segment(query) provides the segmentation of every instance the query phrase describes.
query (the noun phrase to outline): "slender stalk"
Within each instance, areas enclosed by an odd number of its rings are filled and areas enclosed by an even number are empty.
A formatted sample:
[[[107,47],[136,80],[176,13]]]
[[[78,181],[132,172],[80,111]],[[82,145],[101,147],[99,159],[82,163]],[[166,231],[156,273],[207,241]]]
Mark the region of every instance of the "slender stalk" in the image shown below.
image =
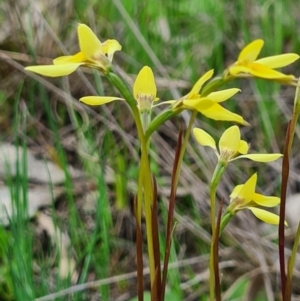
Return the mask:
[[[288,180],[289,170],[289,152],[288,147],[290,139],[290,132],[291,134],[290,128],[291,122],[289,122],[286,134],[285,146],[284,150],[282,166],[282,170],[281,193],[280,212],[279,219],[278,236],[279,242],[278,244],[279,256],[280,272],[281,282],[282,300],[285,301],[286,282],[285,259],[285,252],[284,248],[285,242],[285,231],[284,226],[285,216],[285,212],[286,196]]]
[[[143,153],[142,151],[141,162],[141,167],[140,171],[143,175],[144,198],[146,225],[147,240],[150,271],[151,284],[153,284],[155,277],[155,265],[154,248],[153,239],[152,216],[152,209],[153,197],[152,180],[151,176],[147,150]]]
[[[220,229],[219,231],[220,235],[218,236],[220,236],[227,225],[231,219],[234,215],[228,210],[228,206],[224,214],[221,219],[220,225]]]
[[[216,262],[215,262],[217,258],[215,258],[214,254],[215,254],[213,246],[214,246],[214,239],[217,239],[215,233],[215,211],[216,193],[217,187],[219,183],[226,168],[226,164],[225,166],[224,163],[218,162],[213,175],[212,178],[210,185],[210,207],[211,205],[210,214],[211,223],[212,235],[212,239],[210,251],[209,272],[210,270],[209,277],[210,297],[210,301],[214,301],[215,275],[214,276],[215,269],[214,269]]]
[[[144,132],[142,122],[141,122],[139,110],[138,110],[136,102],[128,88],[124,83],[116,74],[112,72],[107,72],[106,76],[110,83],[118,89],[122,96],[123,96],[130,107],[132,111],[134,119],[137,129],[138,133],[138,137],[140,141],[142,150],[142,157],[144,153],[143,148]],[[142,163],[140,167],[140,168],[138,184],[138,192],[137,207],[136,211],[138,223],[141,224],[142,203],[143,189],[143,174],[141,171],[142,167],[141,169]]]
[[[216,226],[214,235],[212,239],[213,245],[214,269],[215,283],[215,287],[216,301],[221,301],[221,295],[220,278],[220,274],[218,261],[219,255],[219,244],[220,228],[221,218],[224,199],[221,199],[221,203],[220,203]]]
[[[136,126],[137,127],[138,135],[141,145],[141,157],[140,161],[139,182],[138,192],[137,207],[137,220],[140,226],[141,224],[142,200],[142,196],[144,197],[146,224],[147,241],[148,245],[148,250],[150,273],[151,284],[153,284],[155,277],[155,265],[153,245],[152,220],[151,207],[153,200],[153,191],[151,174],[149,160],[147,142],[145,138],[143,126],[140,117],[140,113],[137,107],[136,100],[134,99],[132,94],[124,83],[116,74],[112,72],[108,72],[106,76],[110,83],[117,88],[128,104],[131,108]],[[143,185],[141,186],[141,182]]]
[[[188,143],[193,125],[198,112],[196,111],[192,111],[192,113],[184,138],[181,148],[178,160],[178,164],[175,172],[174,181],[174,187],[176,187],[177,186],[180,172],[183,159]]]
[[[153,245],[155,264],[155,278],[151,291],[151,299],[154,300],[160,301],[162,289],[161,272],[160,251],[159,240],[158,223],[157,192],[157,185],[155,177],[153,175],[152,179],[153,185],[153,205],[151,206],[152,222],[153,241]]]
[[[285,267],[285,254],[284,250],[285,238],[285,233],[284,229],[285,217],[286,195],[287,185],[289,174],[289,160],[294,137],[298,118],[299,118],[300,108],[300,91],[299,86],[300,80],[299,80],[295,95],[294,101],[294,105],[293,114],[288,126],[286,137],[286,141],[282,166],[282,177],[281,192],[280,215],[279,226],[278,230],[279,242],[279,256],[281,276],[282,296],[282,300],[289,300],[288,293],[286,292],[287,286],[290,290],[291,282],[291,276],[288,272],[288,279],[287,279]]]
[[[181,125],[180,132],[179,132],[177,145],[175,155],[173,169],[172,173],[171,186],[169,205],[167,224],[166,240],[165,251],[164,262],[163,269],[161,287],[161,301],[164,301],[166,284],[167,277],[168,265],[170,255],[172,238],[173,224],[173,219],[175,206],[176,192],[175,177],[176,171],[178,168],[178,161],[181,150],[182,143],[183,127],[181,123]]]
[[[159,127],[161,125],[166,121],[170,119],[173,116],[177,115],[180,112],[177,110],[178,111],[170,109],[164,111],[154,118],[149,125],[145,133],[145,138],[147,142],[150,138],[153,132],[155,132]]]
[[[143,270],[143,251],[142,232],[140,226],[140,224],[137,219],[137,214],[136,210],[137,206],[136,205],[137,200],[135,197],[134,204],[134,212],[136,220],[136,248],[137,268],[137,277],[138,297],[138,301],[144,301],[144,289]]]
[[[300,223],[299,223],[295,237],[294,244],[292,249],[292,253],[289,261],[288,266],[287,280],[285,294],[285,299],[283,300],[291,300],[292,286],[292,281],[293,269],[295,264],[300,237]]]
[[[223,175],[226,168],[226,166],[224,163],[220,162],[219,161],[214,171],[210,185],[210,189],[211,215],[212,234],[215,230],[215,207],[216,193],[217,187]]]
[[[212,92],[216,91],[217,88],[219,88],[233,79],[235,79],[231,76],[221,77],[219,76],[214,78],[202,89],[201,94],[203,96],[205,96],[211,93]]]
[[[294,111],[292,117],[290,127],[290,137],[288,145],[288,156],[290,156],[290,154],[293,142],[294,135],[296,130],[297,122],[297,121],[299,117],[299,113]]]

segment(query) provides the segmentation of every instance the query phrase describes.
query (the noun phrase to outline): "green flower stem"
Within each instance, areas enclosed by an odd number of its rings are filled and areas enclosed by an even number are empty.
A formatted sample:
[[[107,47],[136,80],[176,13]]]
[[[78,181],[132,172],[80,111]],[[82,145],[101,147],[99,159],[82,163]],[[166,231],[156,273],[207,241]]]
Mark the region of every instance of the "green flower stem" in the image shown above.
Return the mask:
[[[210,253],[209,272],[210,270],[209,277],[210,297],[210,301],[214,301],[214,291],[215,283],[214,266],[214,262],[216,259],[214,258],[213,245],[214,240],[215,236],[215,207],[216,193],[217,187],[223,175],[227,165],[221,162],[218,162],[213,175],[212,178],[210,185],[210,201],[211,209],[210,211],[211,217],[212,239]]]
[[[206,96],[212,92],[217,91],[215,90],[219,88],[230,81],[234,79],[234,77],[230,76],[223,77],[218,76],[218,77],[213,78],[209,83],[205,85],[206,86],[202,89],[201,94],[202,96]]]
[[[142,151],[141,160],[140,172],[142,177],[143,182],[144,192],[143,191],[145,209],[146,225],[147,240],[149,261],[150,273],[151,285],[153,285],[155,277],[155,266],[154,249],[152,219],[152,215],[153,193],[153,185],[152,180],[149,163],[147,148],[145,141],[145,145],[144,146],[145,152]]]
[[[210,185],[210,196],[211,214],[211,218],[212,234],[215,230],[215,205],[216,193],[217,187],[225,171],[227,165],[222,162],[218,162],[218,163],[215,169]]]
[[[164,111],[154,118],[147,129],[145,133],[145,138],[147,142],[150,138],[153,132],[155,132],[159,127],[161,125],[172,117],[178,114],[180,112],[177,110],[169,109]]]
[[[116,87],[124,98],[132,110],[135,117],[139,115],[139,111],[137,107],[137,103],[129,89],[125,84],[120,78],[118,75],[111,71],[107,73],[106,72],[106,77],[112,85]],[[136,126],[140,126],[138,124],[142,122],[138,122]]]
[[[228,211],[228,207],[221,219],[220,227],[220,231],[219,235],[220,237],[222,233],[225,228],[234,215],[232,212]]]
[[[297,121],[299,117],[299,112],[298,112],[294,110],[291,121],[290,130],[290,138],[288,146],[288,154],[290,157],[290,154],[292,146],[295,133],[296,129]]]
[[[126,101],[130,107],[131,108],[136,125],[138,133],[138,136],[141,143],[141,148],[143,148],[144,133],[143,128],[139,114],[140,114],[135,100],[132,94],[122,80],[114,73],[110,71],[110,72],[106,73],[106,77],[111,84],[117,88]],[[143,179],[141,175],[139,177],[138,195],[137,204],[137,215],[139,223],[141,223],[142,201],[143,190],[141,185],[140,185],[143,181]],[[144,152],[142,150],[142,156]],[[140,173],[142,175],[141,171],[140,169]]]
[[[300,93],[299,86],[298,86],[295,94],[294,105],[293,113],[292,115],[290,129],[290,138],[288,146],[288,154],[290,157],[290,154],[292,146],[298,120],[300,111]],[[300,81],[299,79],[299,83],[300,85]]]
[[[294,102],[294,106],[293,113],[291,121],[290,134],[290,138],[288,146],[288,153],[290,156],[291,147],[292,149],[293,140],[296,128],[298,117],[299,119],[300,109],[300,90],[299,83],[300,85],[300,80],[299,80],[295,95]]]
[[[106,76],[110,83],[117,88],[128,104],[131,108],[136,125],[139,139],[141,144],[141,155],[139,175],[139,180],[137,207],[137,218],[140,225],[141,225],[142,201],[142,195],[144,198],[145,207],[146,225],[147,240],[148,246],[148,250],[150,273],[151,284],[153,284],[155,276],[155,266],[153,244],[152,222],[151,215],[151,210],[153,199],[153,188],[149,160],[148,152],[147,141],[145,137],[143,127],[140,116],[140,113],[137,107],[136,101],[128,88],[120,78],[116,74],[112,72],[107,72]]]
[[[175,172],[174,181],[174,186],[176,187],[178,183],[179,176],[182,164],[183,159],[188,143],[193,125],[198,112],[197,111],[193,111],[188,125],[182,145],[180,151],[177,168]],[[150,125],[145,134],[146,140],[150,139],[151,135],[160,125],[173,116],[178,114],[181,111],[177,110],[168,110],[163,112],[154,119],[153,120]]]

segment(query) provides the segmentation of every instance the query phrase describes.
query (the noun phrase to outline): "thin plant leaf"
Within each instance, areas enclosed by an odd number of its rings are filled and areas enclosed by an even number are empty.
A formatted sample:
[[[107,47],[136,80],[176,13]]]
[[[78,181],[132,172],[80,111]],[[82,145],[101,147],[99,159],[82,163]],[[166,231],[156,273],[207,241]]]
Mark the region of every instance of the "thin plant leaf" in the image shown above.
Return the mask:
[[[166,283],[168,267],[169,258],[170,256],[171,242],[173,227],[173,220],[175,204],[177,184],[176,181],[176,176],[178,168],[180,168],[179,160],[181,151],[182,143],[183,129],[183,125],[181,122],[181,127],[179,132],[177,145],[175,154],[174,163],[172,174],[171,187],[169,206],[168,215],[167,225],[166,242],[165,255],[163,268],[161,288],[161,301],[164,301],[164,299]]]
[[[278,233],[279,241],[279,257],[281,277],[282,299],[285,300],[286,281],[285,264],[285,253],[284,249],[285,239],[285,214],[286,196],[288,180],[289,172],[289,152],[290,136],[291,122],[289,122],[287,129],[286,135],[285,146],[283,155],[282,170],[281,196],[280,211],[279,218],[280,216],[279,223]]]
[[[136,247],[137,267],[137,282],[138,290],[138,301],[144,301],[144,297],[143,278],[143,259],[142,240],[142,234],[140,225],[137,212],[137,198],[135,198],[134,203],[134,207],[136,222]]]

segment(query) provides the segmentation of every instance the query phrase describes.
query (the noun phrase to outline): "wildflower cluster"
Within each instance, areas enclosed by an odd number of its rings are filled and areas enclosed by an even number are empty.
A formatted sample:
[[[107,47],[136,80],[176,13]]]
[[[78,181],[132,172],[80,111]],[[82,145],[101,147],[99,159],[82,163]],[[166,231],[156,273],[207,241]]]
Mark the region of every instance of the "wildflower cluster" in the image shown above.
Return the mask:
[[[239,55],[237,61],[229,66],[218,81],[212,81],[214,70],[209,70],[195,83],[189,93],[178,99],[159,101],[154,74],[150,67],[144,66],[139,72],[130,91],[124,83],[114,72],[112,62],[114,53],[122,48],[117,40],[108,40],[102,44],[89,27],[79,23],[78,28],[79,52],[73,55],[60,57],[53,60],[53,65],[39,66],[29,66],[24,69],[43,75],[53,77],[69,75],[81,66],[95,69],[102,73],[120,92],[121,96],[84,96],[79,100],[88,105],[95,106],[102,105],[118,100],[125,102],[129,105],[136,125],[141,146],[141,153],[136,208],[136,216],[138,228],[140,228],[142,212],[145,211],[151,284],[155,292],[163,282],[157,274],[160,269],[160,263],[157,259],[157,245],[154,223],[154,212],[156,193],[155,182],[152,178],[149,160],[149,147],[151,134],[157,130],[160,125],[170,118],[179,114],[184,110],[192,111],[192,116],[186,132],[184,141],[179,152],[178,160],[174,174],[174,188],[176,192],[177,179],[189,136],[192,131],[196,140],[200,145],[212,148],[218,158],[210,186],[211,219],[213,238],[216,232],[215,217],[216,190],[228,164],[238,159],[248,159],[258,162],[269,162],[279,159],[283,154],[249,154],[249,144],[241,138],[240,128],[236,125],[229,127],[221,136],[218,145],[210,134],[199,128],[192,129],[195,117],[199,113],[213,120],[234,122],[241,125],[250,125],[242,116],[228,110],[220,105],[241,91],[237,88],[219,89],[225,84],[238,77],[256,77],[296,86],[296,79],[294,75],[287,75],[274,69],[280,68],[290,64],[297,60],[299,56],[293,53],[278,55],[257,59],[264,43],[262,39],[256,40],[245,46]],[[250,210],[257,218],[267,223],[274,224],[279,224],[279,217],[262,207],[276,207],[280,202],[279,197],[267,196],[255,192],[258,174],[254,173],[246,182],[235,187],[229,197],[229,203],[223,214],[219,231],[221,233],[234,215],[240,211],[246,209]],[[161,113],[152,120],[152,109],[157,106],[162,107]],[[211,255],[210,276],[214,276],[214,256],[212,251]],[[215,300],[212,292],[215,279],[210,278],[211,300]],[[152,300],[161,300],[155,296]]]

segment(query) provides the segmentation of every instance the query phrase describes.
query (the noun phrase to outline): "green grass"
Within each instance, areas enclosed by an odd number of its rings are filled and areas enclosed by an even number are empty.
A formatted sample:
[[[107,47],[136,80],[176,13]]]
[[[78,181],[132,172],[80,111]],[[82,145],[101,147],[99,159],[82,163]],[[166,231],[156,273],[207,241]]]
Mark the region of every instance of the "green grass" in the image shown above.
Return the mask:
[[[10,228],[0,228],[0,300],[31,300],[91,280],[108,278],[118,273],[127,273],[134,270],[134,242],[122,237],[116,225],[125,210],[129,209],[136,191],[134,184],[138,174],[137,160],[139,149],[136,134],[127,106],[120,102],[93,109],[78,104],[77,99],[88,94],[117,95],[115,90],[96,72],[82,72],[63,79],[45,79],[40,82],[23,73],[22,67],[37,62],[42,64],[68,51],[74,54],[77,50],[76,28],[78,21],[89,25],[101,39],[117,38],[123,46],[122,53],[116,53],[114,61],[131,85],[141,66],[148,65],[154,70],[158,86],[158,97],[162,100],[172,99],[187,93],[195,81],[206,71],[213,67],[215,74],[221,74],[225,67],[235,60],[242,46],[259,37],[266,42],[260,57],[287,52],[300,52],[300,41],[295,20],[299,23],[300,4],[294,1],[226,1],[152,1],[73,1],[63,4],[57,1],[48,7],[44,2],[39,8],[25,0],[27,10],[21,10],[21,2],[13,6],[1,0],[6,9],[0,13],[1,31],[10,33],[4,38],[0,37],[0,46],[12,60],[1,58],[0,107],[1,138],[24,147],[24,155],[30,146],[57,163],[65,171],[66,180],[62,185],[65,191],[61,202],[67,217],[63,218],[55,203],[50,209],[54,225],[69,236],[72,247],[70,253],[75,258],[79,279],[73,283],[70,276],[63,278],[57,273],[61,249],[54,243],[46,247],[46,251],[35,249],[35,220],[26,220],[27,193],[30,180],[24,176],[28,167],[23,157],[19,157],[17,169],[21,172],[12,179],[5,179],[5,184],[9,187],[17,209],[12,218]],[[177,212],[182,219],[174,230],[171,262],[208,254],[209,248],[206,238],[210,235],[207,198],[207,179],[211,175],[214,161],[213,154],[191,142],[180,180],[181,194],[177,201]],[[291,113],[294,88],[261,81],[235,80],[230,87],[240,86],[243,92],[224,105],[228,108],[245,115],[253,127],[242,129],[244,139],[250,142],[254,152],[277,152],[282,150],[287,119],[284,109]],[[170,187],[170,173],[179,125],[179,117],[162,126],[153,140],[152,151],[161,158],[150,163],[161,189]],[[258,169],[264,171],[259,180],[260,191],[277,194],[280,182],[269,183],[279,172],[274,165],[262,168],[250,161],[230,168],[226,180],[221,183],[219,196],[227,200],[231,189]],[[181,284],[203,272],[207,266],[205,262],[172,270],[169,276],[169,285],[180,297],[194,294],[206,301],[207,283],[204,281],[186,291]],[[224,281],[224,289],[228,289],[230,283],[247,272],[247,268],[258,268],[255,259],[245,268],[242,261],[243,247],[242,234],[233,225],[222,241],[221,249],[230,248],[241,264]],[[74,293],[68,300],[88,300],[91,294],[101,294],[101,300],[110,300],[128,291],[130,299],[135,293],[135,281],[100,286],[96,289]],[[78,205],[92,189],[96,194],[95,206],[90,215],[93,225],[90,230]],[[230,123],[217,123],[198,115],[197,123],[217,138]],[[81,171],[87,184],[81,193],[76,192],[78,183],[72,178],[70,165]],[[166,208],[161,208],[161,241],[164,241]],[[284,70],[298,76],[299,62]],[[37,273],[32,270],[35,264],[41,267]],[[107,176],[107,166],[115,173]],[[279,96],[284,106],[276,105]],[[161,200],[169,196],[162,191]],[[245,288],[237,283],[238,288],[244,292]],[[232,236],[233,232],[239,239],[238,243]],[[235,222],[240,225],[242,219],[236,218]],[[232,259],[225,254],[224,261]],[[22,54],[30,55],[23,59]],[[162,254],[165,247],[161,244]],[[134,223],[133,217],[128,223]]]

